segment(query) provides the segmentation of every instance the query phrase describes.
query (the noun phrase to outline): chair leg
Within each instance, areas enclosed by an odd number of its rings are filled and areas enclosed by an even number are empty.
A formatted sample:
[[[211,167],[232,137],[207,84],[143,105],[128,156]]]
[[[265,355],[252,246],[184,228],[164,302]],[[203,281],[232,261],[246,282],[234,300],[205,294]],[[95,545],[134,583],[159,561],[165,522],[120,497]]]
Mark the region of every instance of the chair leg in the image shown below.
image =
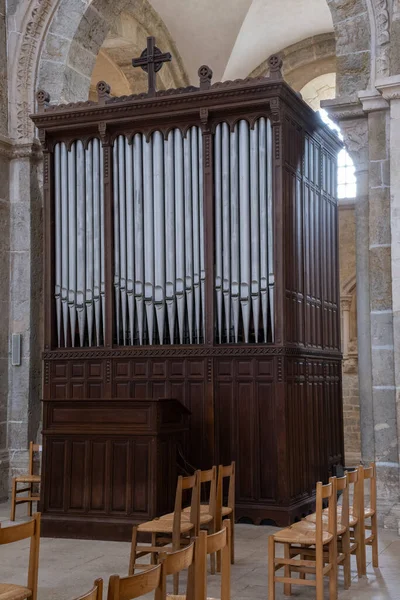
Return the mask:
[[[173,575],[173,594],[178,596],[179,592],[179,572]],[[173,538],[172,541],[172,550],[175,551],[180,549],[180,539],[177,540]]]
[[[284,595],[286,596],[290,596],[291,594],[291,584],[285,582],[284,587]],[[286,543],[284,545],[284,558],[290,558],[290,544]],[[284,574],[285,578],[290,578],[291,576],[291,570],[289,565],[285,565],[284,570]]]
[[[156,565],[157,563],[157,558],[155,553],[153,552],[151,552],[150,558],[150,562],[152,565]],[[157,545],[157,537],[156,533],[152,533],[151,536],[151,544],[153,547]]]
[[[345,555],[345,557],[343,565],[344,569],[344,588],[349,589],[351,585],[351,566],[350,543],[351,545],[350,538],[350,532],[348,528],[346,532],[342,537],[342,550]]]
[[[274,563],[275,557],[275,541],[273,535],[270,535],[268,541],[268,600],[275,600],[275,561]]]
[[[214,575],[215,575],[216,571],[216,553],[212,553],[210,556],[210,562],[211,574]],[[215,525],[213,521],[210,525],[209,530],[209,534],[211,534],[215,533]]]
[[[323,600],[324,596],[324,587],[323,566],[323,561],[322,556],[320,561],[319,562],[317,555],[316,558],[316,600]]]
[[[374,568],[378,568],[379,567],[378,556],[378,534],[377,517],[376,512],[371,518],[371,532],[374,537],[373,536],[372,549],[372,563]]]
[[[235,553],[234,548],[235,532],[234,530],[235,526],[235,517],[233,511],[230,516],[231,530],[231,564],[235,564]]]
[[[366,546],[365,541],[366,533],[365,526],[363,529],[360,525],[359,529],[360,545],[360,550],[361,560],[362,570],[361,575],[366,575]]]
[[[305,578],[306,580],[306,573],[300,572],[299,574],[299,578],[304,580]],[[300,554],[300,560],[305,560],[305,556],[304,554]]]
[[[360,527],[358,523],[357,524],[354,528],[354,538],[357,546],[356,549],[356,556],[357,570],[358,578],[361,578],[363,574],[363,568],[362,547],[361,542]]]
[[[337,600],[337,583],[338,575],[337,552],[337,543],[335,537],[329,544],[329,562],[331,566],[331,570],[329,572],[329,600]]]
[[[32,517],[32,506],[33,502],[32,501],[28,501],[28,516],[31,517]],[[32,484],[30,484],[28,493],[31,497],[33,492],[32,489]]]
[[[15,521],[16,503],[16,487],[17,485],[15,480],[13,478],[12,485],[12,489],[11,508],[11,512],[10,519],[11,521]]]
[[[132,536],[131,549],[129,566],[128,575],[133,575],[135,566],[136,558],[137,536],[137,526],[133,526],[132,532]]]

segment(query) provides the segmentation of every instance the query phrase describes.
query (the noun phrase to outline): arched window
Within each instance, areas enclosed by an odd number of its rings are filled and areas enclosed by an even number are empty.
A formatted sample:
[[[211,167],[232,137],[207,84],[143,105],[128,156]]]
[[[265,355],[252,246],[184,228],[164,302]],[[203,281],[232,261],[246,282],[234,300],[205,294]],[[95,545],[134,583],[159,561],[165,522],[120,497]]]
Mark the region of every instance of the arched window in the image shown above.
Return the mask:
[[[338,154],[338,199],[349,198],[356,198],[356,179],[354,163],[344,147]],[[332,129],[338,132],[340,139],[343,139],[340,129],[329,117],[327,113],[324,109],[319,109],[319,113],[323,121]]]
[[[340,129],[329,117],[327,111],[320,108],[320,101],[326,99],[335,97],[336,73],[328,73],[317,77],[306,84],[301,90],[302,97],[314,110],[318,111],[323,121],[332,129],[338,132],[340,139],[343,139]],[[338,199],[356,198],[356,183],[355,168],[352,159],[346,150],[342,149],[339,153],[338,158]]]

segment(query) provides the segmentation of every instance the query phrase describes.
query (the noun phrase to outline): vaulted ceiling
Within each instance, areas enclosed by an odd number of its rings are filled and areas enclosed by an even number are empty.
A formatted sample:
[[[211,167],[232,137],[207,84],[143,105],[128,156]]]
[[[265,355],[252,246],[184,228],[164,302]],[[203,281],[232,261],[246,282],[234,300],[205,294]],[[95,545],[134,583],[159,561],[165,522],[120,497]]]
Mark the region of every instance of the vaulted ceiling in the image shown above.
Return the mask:
[[[160,71],[158,78],[158,88],[174,87],[198,82],[197,71],[200,65],[208,64],[214,72],[213,81],[246,77],[271,54],[311,36],[333,31],[332,18],[326,0],[138,0],[132,2],[132,9],[122,14],[105,41],[99,56],[92,80],[93,85],[100,79],[108,79],[115,94],[138,92],[146,90],[146,75],[140,70],[131,68],[132,56],[138,56],[144,47],[146,35],[154,35],[160,48],[173,54],[174,60]]]

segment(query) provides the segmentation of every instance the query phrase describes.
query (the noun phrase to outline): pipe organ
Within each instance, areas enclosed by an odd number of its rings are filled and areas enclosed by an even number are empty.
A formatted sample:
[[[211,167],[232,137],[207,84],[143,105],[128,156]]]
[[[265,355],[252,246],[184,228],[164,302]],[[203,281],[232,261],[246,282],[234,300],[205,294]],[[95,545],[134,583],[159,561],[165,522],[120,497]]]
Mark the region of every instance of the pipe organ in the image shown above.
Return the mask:
[[[44,534],[129,539],[130,524],[156,516],[163,496],[166,510],[175,486],[175,451],[185,412],[190,412],[190,434],[179,439],[184,456],[196,469],[237,460],[236,517],[287,525],[312,507],[314,481],[325,480],[343,460],[336,178],[336,160],[341,142],[281,78],[279,58],[270,58],[270,77],[212,84],[210,68],[199,68],[199,86],[155,92],[153,72],[148,94],[114,98],[105,82],[97,84],[98,101],[54,106],[45,92],[38,92],[38,111],[32,118],[38,128],[44,156],[44,299],[42,520]],[[159,479],[164,471],[170,473],[168,483]],[[145,54],[136,64],[147,63]]]

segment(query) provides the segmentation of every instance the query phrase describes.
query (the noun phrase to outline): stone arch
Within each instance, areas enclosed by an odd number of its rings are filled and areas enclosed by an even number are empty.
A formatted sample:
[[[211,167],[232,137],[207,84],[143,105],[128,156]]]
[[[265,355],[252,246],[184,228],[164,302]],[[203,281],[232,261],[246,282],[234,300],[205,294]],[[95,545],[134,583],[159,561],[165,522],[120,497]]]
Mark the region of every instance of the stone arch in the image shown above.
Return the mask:
[[[342,287],[341,295],[344,296],[349,296],[354,295],[354,294],[356,290],[356,275],[354,274],[346,281],[344,283]]]
[[[133,6],[135,10],[144,4],[146,0],[32,0],[26,3],[18,3],[16,13],[11,16],[10,31],[15,33],[12,50],[15,60],[10,89],[11,136],[20,143],[32,141],[34,132],[28,116],[34,106],[34,91],[42,86],[51,94],[53,102],[86,99],[90,83],[87,73],[93,68],[94,60],[107,33],[120,12]],[[388,5],[386,0],[326,0],[331,11],[335,30],[338,80],[337,87],[338,95],[349,95],[367,87],[371,74],[371,53],[376,31],[375,25],[371,26],[376,16],[373,3]],[[82,51],[77,65],[77,49]]]
[[[309,81],[321,75],[325,75],[329,73],[336,72],[336,49],[335,34],[332,32],[310,37],[279,51],[278,54],[282,57],[283,63],[282,71],[285,79],[296,91],[300,91]],[[255,69],[248,76],[255,77],[268,74],[268,60],[265,60]]]
[[[40,62],[38,86],[49,92],[53,101],[70,102],[88,99],[91,76],[101,47],[107,35],[124,11],[133,16],[140,27],[144,28],[147,35],[155,35],[161,47],[170,47],[175,59],[168,67],[171,72],[171,78],[176,85],[189,84],[180,55],[162,20],[147,0],[92,0],[77,23],[75,18],[69,21],[71,3],[61,0],[56,14],[50,27]],[[69,43],[65,44],[65,38],[70,39]],[[54,47],[55,54],[51,54]]]

